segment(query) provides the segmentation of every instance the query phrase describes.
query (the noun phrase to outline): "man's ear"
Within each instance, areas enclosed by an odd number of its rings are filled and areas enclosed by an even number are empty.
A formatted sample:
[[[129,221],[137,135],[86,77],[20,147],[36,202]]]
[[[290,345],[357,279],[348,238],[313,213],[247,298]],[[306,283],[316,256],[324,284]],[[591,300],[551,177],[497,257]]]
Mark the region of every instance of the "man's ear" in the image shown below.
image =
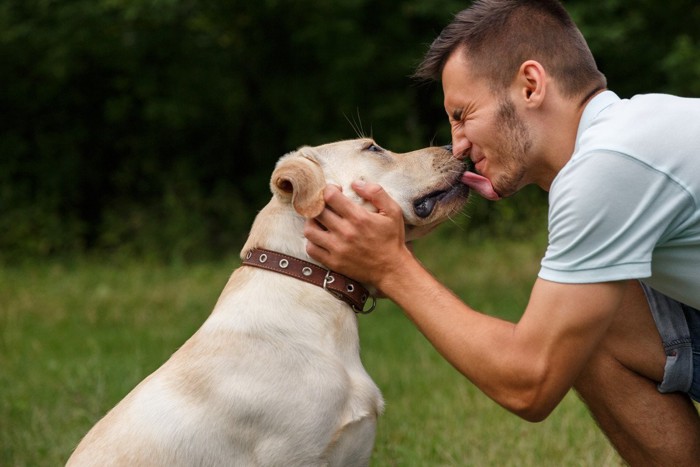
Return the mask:
[[[323,193],[326,183],[324,175],[320,166],[316,160],[314,151],[310,148],[304,147],[293,153],[287,154],[279,160],[272,175],[270,184],[273,194],[286,203],[291,203],[296,212],[306,218],[312,218],[318,216],[322,211],[325,205],[323,197]]]
[[[547,80],[547,74],[544,68],[539,62],[532,60],[528,60],[521,65],[517,77],[517,84],[523,99],[529,107],[536,107],[541,105],[546,94]]]

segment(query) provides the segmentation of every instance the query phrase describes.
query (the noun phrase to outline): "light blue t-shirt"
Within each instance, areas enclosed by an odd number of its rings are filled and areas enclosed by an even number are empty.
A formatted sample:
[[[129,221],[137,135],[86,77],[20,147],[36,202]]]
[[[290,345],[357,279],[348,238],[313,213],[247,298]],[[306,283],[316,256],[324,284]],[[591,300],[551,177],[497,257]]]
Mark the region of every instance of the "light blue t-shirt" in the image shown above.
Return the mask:
[[[572,157],[553,181],[549,195],[549,244],[538,275],[543,279],[565,283],[591,283],[638,278],[658,291],[700,310],[700,99],[682,98],[666,95],[642,95],[629,99],[621,99],[611,91],[605,91],[590,101],[583,112]]]

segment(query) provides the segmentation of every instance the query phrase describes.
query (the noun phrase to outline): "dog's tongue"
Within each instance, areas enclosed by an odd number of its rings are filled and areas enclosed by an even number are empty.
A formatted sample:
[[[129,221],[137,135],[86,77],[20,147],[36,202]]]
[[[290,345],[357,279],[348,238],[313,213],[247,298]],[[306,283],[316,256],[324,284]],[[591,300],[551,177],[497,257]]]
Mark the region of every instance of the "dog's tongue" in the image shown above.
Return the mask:
[[[461,182],[468,186],[485,198],[494,201],[502,198],[496,193],[490,181],[483,176],[469,171],[464,173],[461,179]]]

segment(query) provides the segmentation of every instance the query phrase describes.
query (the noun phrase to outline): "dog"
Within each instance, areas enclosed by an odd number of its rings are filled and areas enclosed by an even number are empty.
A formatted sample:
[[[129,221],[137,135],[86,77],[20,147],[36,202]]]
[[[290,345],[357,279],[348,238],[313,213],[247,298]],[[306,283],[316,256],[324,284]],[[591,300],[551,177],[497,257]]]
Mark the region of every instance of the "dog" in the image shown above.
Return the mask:
[[[449,148],[431,147],[399,155],[379,147],[372,139],[362,138],[313,147],[305,146],[280,158],[270,180],[272,200],[257,214],[241,253],[242,265],[232,273],[211,314],[198,331],[158,369],[138,385],[85,435],[68,461],[67,466],[368,466],[374,443],[376,423],[384,404],[381,393],[361,364],[356,312],[367,311],[368,291],[363,285],[323,267],[306,255],[303,227],[306,219],[315,217],[324,209],[323,190],[327,183],[341,186],[343,193],[369,209],[374,208],[353,192],[349,184],[358,179],[380,184],[402,208],[408,240],[420,237],[462,209],[470,189],[460,182],[465,164],[452,156]]]

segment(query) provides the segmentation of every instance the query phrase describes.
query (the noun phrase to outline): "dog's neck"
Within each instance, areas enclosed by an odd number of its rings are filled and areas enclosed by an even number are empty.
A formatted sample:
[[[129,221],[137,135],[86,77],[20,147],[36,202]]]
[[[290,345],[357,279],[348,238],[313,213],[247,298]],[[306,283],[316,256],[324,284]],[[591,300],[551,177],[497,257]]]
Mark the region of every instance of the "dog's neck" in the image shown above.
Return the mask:
[[[364,286],[350,278],[312,263],[281,253],[265,249],[254,248],[249,251],[243,259],[243,265],[259,268],[294,278],[324,289],[335,297],[351,306],[356,313],[369,313],[375,308],[376,301]],[[369,308],[365,308],[368,298],[372,298]]]
[[[258,215],[253,223],[249,236],[240,254],[241,260],[245,263],[255,250],[266,250],[279,253],[313,264],[326,271],[329,270],[324,265],[308,256],[306,252],[306,241],[303,235],[305,219],[293,210],[290,205],[281,202],[274,196]],[[374,295],[374,290],[356,282],[350,278],[346,278],[348,283],[352,283],[364,289],[369,289],[368,294]],[[354,310],[359,312],[363,307],[355,303]]]
[[[303,235],[305,219],[294,211],[290,205],[281,202],[274,196],[271,201],[263,208],[254,221],[247,240],[242,249],[240,256],[242,260],[253,248],[260,248],[278,252],[323,266],[308,256],[306,252],[306,241]]]

